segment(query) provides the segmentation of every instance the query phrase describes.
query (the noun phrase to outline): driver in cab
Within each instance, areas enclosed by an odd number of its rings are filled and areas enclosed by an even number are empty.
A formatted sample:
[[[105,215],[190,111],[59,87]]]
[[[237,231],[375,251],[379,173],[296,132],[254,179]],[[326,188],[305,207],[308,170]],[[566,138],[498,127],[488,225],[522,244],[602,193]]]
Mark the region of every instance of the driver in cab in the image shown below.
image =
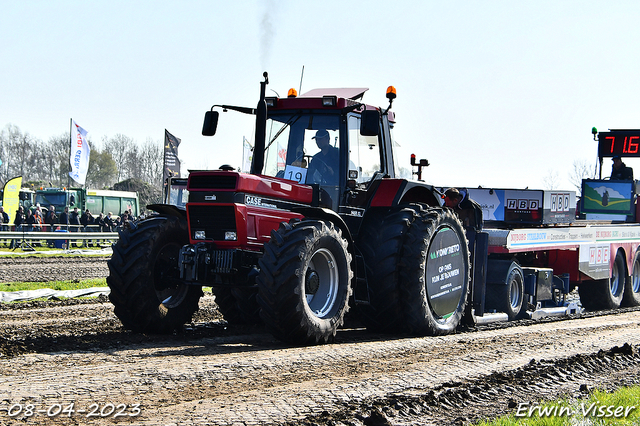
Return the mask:
[[[318,130],[313,138],[321,151],[314,155],[311,161],[309,169],[312,177],[315,182],[331,184],[338,184],[339,149],[330,145],[330,136],[328,130]]]

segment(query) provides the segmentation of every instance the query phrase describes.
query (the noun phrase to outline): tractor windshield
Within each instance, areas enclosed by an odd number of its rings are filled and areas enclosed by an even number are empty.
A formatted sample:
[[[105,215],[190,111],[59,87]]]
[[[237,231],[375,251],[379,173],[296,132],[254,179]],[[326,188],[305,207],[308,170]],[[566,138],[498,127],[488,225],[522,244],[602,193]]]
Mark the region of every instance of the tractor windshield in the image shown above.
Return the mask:
[[[281,114],[271,114],[267,120],[266,137],[265,164],[263,174],[287,179],[308,184],[318,183],[324,185],[337,186],[339,181],[339,150],[340,146],[339,131],[340,118],[337,114],[283,113]]]

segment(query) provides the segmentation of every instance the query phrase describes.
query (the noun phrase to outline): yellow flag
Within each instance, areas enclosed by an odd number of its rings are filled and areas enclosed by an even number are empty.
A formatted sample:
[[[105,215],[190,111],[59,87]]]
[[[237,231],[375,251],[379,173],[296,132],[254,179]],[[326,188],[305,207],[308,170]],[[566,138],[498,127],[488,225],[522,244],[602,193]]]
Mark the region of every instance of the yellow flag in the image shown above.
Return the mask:
[[[4,186],[3,200],[3,204],[4,210],[9,216],[9,223],[12,224],[14,223],[15,216],[19,206],[19,194],[21,187],[22,180],[22,176],[21,176],[10,179]]]

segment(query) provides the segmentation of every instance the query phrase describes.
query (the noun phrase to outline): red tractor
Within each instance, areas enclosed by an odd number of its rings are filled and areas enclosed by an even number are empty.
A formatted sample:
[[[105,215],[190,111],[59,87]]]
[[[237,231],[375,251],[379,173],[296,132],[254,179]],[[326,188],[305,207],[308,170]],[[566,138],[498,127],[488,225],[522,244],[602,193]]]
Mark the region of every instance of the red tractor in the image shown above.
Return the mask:
[[[148,206],[159,213],[122,231],[113,251],[108,282],[116,314],[127,328],[141,332],[171,332],[182,327],[197,309],[203,286],[212,287],[219,308],[229,323],[262,323],[280,340],[301,345],[331,342],[351,305],[369,329],[385,332],[440,335],[454,331],[465,312],[470,280],[470,252],[465,228],[470,230],[482,220],[463,225],[458,214],[443,206],[443,195],[430,184],[397,178],[392,131],[395,121],[391,106],[396,94],[391,86],[386,94],[390,105],[384,110],[360,102],[367,89],[316,89],[298,97],[292,89],[288,98],[264,97],[268,78],[265,72],[257,108],[215,105],[206,113],[202,135],[214,136],[220,109],[256,115],[256,134],[250,173],[242,173],[226,165],[217,170],[191,172],[188,181],[188,202],[185,208],[165,204]]]

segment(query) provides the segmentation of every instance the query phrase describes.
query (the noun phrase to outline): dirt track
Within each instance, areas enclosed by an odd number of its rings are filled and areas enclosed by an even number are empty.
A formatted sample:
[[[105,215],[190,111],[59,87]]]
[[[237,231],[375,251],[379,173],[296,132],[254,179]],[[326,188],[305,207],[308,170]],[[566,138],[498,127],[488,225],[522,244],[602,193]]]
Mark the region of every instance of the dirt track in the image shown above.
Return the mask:
[[[66,257],[31,257],[22,255],[20,256],[0,256],[0,283],[13,282],[41,282],[61,280],[87,279],[92,278],[105,278],[108,274],[107,257],[86,256]]]
[[[138,335],[123,331],[106,298],[96,302],[42,302],[0,307],[0,424],[190,424],[339,424],[350,425],[461,424],[514,410],[518,403],[564,394],[577,395],[595,386],[610,388],[639,380],[640,360],[638,353],[640,310],[628,310],[621,314],[545,322],[524,321],[517,325],[481,327],[450,336],[419,338],[374,335],[357,328],[339,331],[336,344],[301,348],[284,346],[259,328],[229,327],[219,318],[212,295],[201,299],[201,310],[182,334],[171,336]],[[73,403],[75,412],[68,417],[48,415]],[[33,405],[33,416],[23,416],[28,404]],[[111,403],[123,416],[113,417]],[[87,417],[93,408],[97,416]]]

